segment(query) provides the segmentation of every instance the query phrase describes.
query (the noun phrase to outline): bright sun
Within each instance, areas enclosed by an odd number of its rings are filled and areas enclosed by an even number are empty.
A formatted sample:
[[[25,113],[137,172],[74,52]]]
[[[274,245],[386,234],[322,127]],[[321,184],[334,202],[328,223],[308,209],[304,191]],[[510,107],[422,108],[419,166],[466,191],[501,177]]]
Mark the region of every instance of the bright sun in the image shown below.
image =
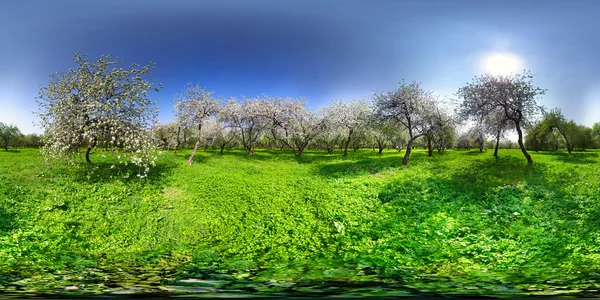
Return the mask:
[[[484,57],[482,64],[485,72],[496,75],[507,75],[513,73],[519,73],[522,69],[522,62],[520,58],[516,55],[508,53],[494,53],[488,55]]]

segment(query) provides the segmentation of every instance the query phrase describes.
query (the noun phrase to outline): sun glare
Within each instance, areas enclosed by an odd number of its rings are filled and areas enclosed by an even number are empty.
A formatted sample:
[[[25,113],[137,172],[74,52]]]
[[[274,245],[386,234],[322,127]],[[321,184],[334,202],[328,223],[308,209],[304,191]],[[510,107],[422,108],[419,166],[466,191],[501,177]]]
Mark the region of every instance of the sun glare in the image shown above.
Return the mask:
[[[491,74],[498,75],[507,75],[513,73],[518,73],[522,70],[523,64],[520,58],[516,55],[508,53],[493,53],[485,56],[482,63],[484,71]]]

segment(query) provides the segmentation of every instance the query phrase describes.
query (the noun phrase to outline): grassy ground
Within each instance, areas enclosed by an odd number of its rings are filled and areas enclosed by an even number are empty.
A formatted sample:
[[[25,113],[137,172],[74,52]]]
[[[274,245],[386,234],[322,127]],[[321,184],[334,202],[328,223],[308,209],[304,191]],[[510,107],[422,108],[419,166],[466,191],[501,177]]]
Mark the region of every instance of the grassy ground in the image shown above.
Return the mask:
[[[185,162],[190,152],[164,153],[161,162],[146,179],[124,178],[96,153],[92,158],[100,169],[47,166],[38,150],[0,151],[0,291],[37,293],[212,292],[241,291],[251,293],[378,295],[402,295],[417,292],[502,295],[547,294],[593,292],[600,287],[600,151],[568,154],[560,152],[532,153],[535,164],[529,167],[518,150],[501,150],[497,160],[488,152],[448,151],[428,158],[423,151],[415,151],[408,166],[399,165],[403,154],[386,150],[381,158],[369,150],[360,150],[343,159],[340,154],[308,150],[299,161],[288,151],[257,151],[254,157],[248,157],[241,151],[201,152],[191,168]]]

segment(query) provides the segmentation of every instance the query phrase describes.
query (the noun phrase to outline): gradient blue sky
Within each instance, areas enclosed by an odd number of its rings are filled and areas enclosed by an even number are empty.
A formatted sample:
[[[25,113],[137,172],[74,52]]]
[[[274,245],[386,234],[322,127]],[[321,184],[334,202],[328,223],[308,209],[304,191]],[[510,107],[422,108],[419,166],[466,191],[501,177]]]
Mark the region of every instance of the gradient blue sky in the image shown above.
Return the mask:
[[[99,1],[36,1],[0,0],[0,121],[17,124],[24,133],[42,132],[32,124],[38,84],[46,84],[50,73],[70,69],[73,52],[81,51],[92,57],[111,53],[130,63],[156,62],[155,81],[163,84],[165,88],[153,96],[160,100],[160,121],[171,120],[173,98],[189,82],[199,82],[220,96],[253,96],[264,93],[275,96],[306,97],[310,107],[324,106],[334,99],[352,99],[370,96],[373,90],[394,88],[402,78],[421,81],[425,87],[443,96],[451,96],[459,86],[485,71],[480,62],[491,53],[509,53],[520,58],[524,67],[537,74],[536,84],[549,90],[540,103],[548,107],[559,107],[567,117],[590,126],[600,118],[600,0],[469,1],[465,0],[411,1],[298,0],[144,1],[111,0]]]

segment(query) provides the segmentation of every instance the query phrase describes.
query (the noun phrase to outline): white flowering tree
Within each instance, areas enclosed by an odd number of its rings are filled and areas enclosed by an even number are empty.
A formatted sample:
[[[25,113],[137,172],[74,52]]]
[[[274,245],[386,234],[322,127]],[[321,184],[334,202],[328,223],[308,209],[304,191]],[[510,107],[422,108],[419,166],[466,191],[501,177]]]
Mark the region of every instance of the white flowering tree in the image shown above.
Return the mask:
[[[284,99],[278,98],[265,103],[267,116],[271,124],[270,128],[273,139],[280,142],[282,146],[286,146],[293,149],[295,156],[300,157],[311,141],[321,133],[325,128],[325,124],[324,120],[305,108],[306,102],[304,99],[294,99],[288,98]]]
[[[327,150],[327,153],[331,153],[337,148],[343,148],[343,143],[345,139],[345,133],[342,133],[342,131],[337,125],[333,123],[327,118],[323,117],[323,120],[325,128],[316,138],[314,142],[317,146],[319,148]],[[322,116],[325,116],[323,113]]]
[[[532,164],[533,161],[526,149],[523,140],[523,128],[528,127],[542,111],[541,106],[538,105],[536,99],[545,93],[545,90],[535,86],[533,83],[533,75],[527,71],[522,74],[502,75],[493,75],[487,74],[474,78],[471,82],[460,88],[457,94],[459,98],[457,103],[460,105],[459,116],[467,116],[474,121],[483,120],[492,116],[503,115],[503,118],[512,124],[509,125],[517,131],[518,138],[517,142],[523,154],[527,160],[528,164]]]
[[[427,143],[428,155],[429,157],[433,156],[434,145],[438,144],[438,152],[447,144],[447,140],[454,128],[454,119],[443,109],[439,106],[437,102],[430,101],[426,107],[426,119],[424,120],[425,126],[425,136]]]
[[[238,131],[239,137],[245,150],[247,151],[249,156],[253,155],[256,143],[259,138],[269,127],[272,124],[267,116],[269,107],[267,98],[263,96],[252,98],[243,98],[241,102],[237,102],[234,98],[230,99],[221,109],[221,118],[225,125]]]
[[[365,101],[356,101],[348,102],[341,100],[333,102],[330,106],[325,109],[325,117],[332,126],[330,127],[336,127],[345,133],[345,140],[343,144],[344,153],[343,157],[347,157],[348,148],[352,139],[358,131],[361,126],[365,126],[370,115],[370,111],[368,105]]]
[[[19,137],[21,134],[19,130],[15,125],[11,125],[0,122],[0,140],[1,140],[6,151],[8,151],[9,143]]]
[[[204,133],[206,146],[211,145],[215,146],[220,149],[220,153],[222,154],[227,146],[231,145],[233,141],[237,138],[237,133],[234,128],[226,127],[219,119],[215,118],[210,118],[205,124],[204,128],[205,134]]]
[[[372,112],[368,120],[366,128],[367,135],[377,144],[378,151],[378,155],[382,155],[384,148],[391,144],[393,140],[396,136],[400,135],[398,127],[393,120],[389,119],[380,118],[376,113]]]
[[[174,109],[177,121],[183,128],[195,128],[196,132],[196,142],[192,153],[188,160],[188,164],[192,165],[194,157],[201,140],[203,122],[212,116],[216,115],[219,111],[219,101],[213,97],[213,92],[207,91],[201,86],[198,84],[195,85],[189,84],[187,88],[182,93],[178,95]]]
[[[421,88],[420,84],[416,82],[408,83],[403,81],[398,89],[390,92],[379,92],[374,95],[375,105],[377,109],[377,113],[381,118],[393,120],[404,127],[408,134],[408,140],[404,157],[402,161],[402,165],[407,165],[411,153],[413,142],[420,137],[424,136],[431,131],[433,122],[431,122],[431,112],[435,107],[434,98],[432,93]]]
[[[171,122],[172,123],[165,124],[159,123],[155,124],[152,128],[152,136],[155,143],[158,147],[161,147],[166,150],[170,148],[169,147],[177,145],[177,134],[179,130],[179,127],[177,123]]]
[[[125,68],[122,61],[112,60],[110,55],[91,60],[83,54],[78,53],[72,58],[76,66],[63,73],[59,72],[51,75],[47,85],[40,87],[38,98],[40,125],[44,130],[45,145],[43,153],[48,158],[66,159],[71,160],[80,153],[79,149],[84,148],[86,162],[91,163],[90,154],[100,143],[113,150],[114,155],[122,164],[133,163],[140,168],[139,178],[145,176],[151,166],[155,165],[156,157],[153,153],[154,148],[150,135],[146,134],[156,116],[158,109],[148,95],[149,91],[160,91],[151,81],[153,64],[141,67],[137,63]]]

